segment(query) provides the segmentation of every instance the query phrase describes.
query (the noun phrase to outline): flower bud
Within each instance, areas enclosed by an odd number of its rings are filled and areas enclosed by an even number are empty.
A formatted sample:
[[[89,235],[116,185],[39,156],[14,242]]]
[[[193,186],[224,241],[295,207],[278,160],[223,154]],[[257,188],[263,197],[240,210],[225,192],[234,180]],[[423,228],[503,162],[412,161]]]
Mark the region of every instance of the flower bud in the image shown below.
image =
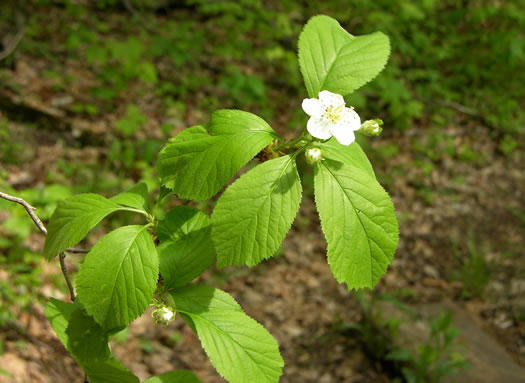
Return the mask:
[[[176,314],[175,310],[172,310],[171,308],[164,306],[158,306],[158,308],[152,312],[152,316],[155,320],[156,325],[157,324],[162,324],[167,325],[172,321],[174,320]]]
[[[322,155],[322,151],[318,148],[312,148],[307,150],[306,149],[305,155],[307,162],[313,165],[314,164],[322,160],[323,159]]]
[[[164,307],[159,311],[160,317],[163,321],[167,322],[171,321],[174,316],[174,315],[173,311],[172,311],[166,307]]]
[[[376,119],[372,120],[368,120],[363,123],[358,131],[364,135],[367,136],[379,136],[383,129],[380,127],[383,125],[383,121],[380,119]]]

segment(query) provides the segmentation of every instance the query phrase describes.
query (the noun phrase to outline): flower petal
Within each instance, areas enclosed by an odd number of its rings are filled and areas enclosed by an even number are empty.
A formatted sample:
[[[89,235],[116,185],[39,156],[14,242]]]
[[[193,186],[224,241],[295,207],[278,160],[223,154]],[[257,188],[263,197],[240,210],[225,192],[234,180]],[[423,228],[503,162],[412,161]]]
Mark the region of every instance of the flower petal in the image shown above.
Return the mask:
[[[351,144],[351,143],[355,141],[355,136],[354,132],[348,124],[341,123],[336,125],[332,126],[331,130],[331,134],[335,137],[340,144],[347,146]]]
[[[345,106],[345,102],[343,96],[324,90],[319,93],[319,99],[323,105],[325,107],[332,106],[334,109],[341,106]]]
[[[330,129],[331,125],[329,122],[320,118],[312,117],[308,120],[307,127],[308,131],[313,137],[321,139],[327,139],[331,137]]]
[[[312,117],[320,118],[323,114],[323,110],[321,102],[317,99],[313,98],[309,99],[304,99],[302,103],[302,107],[306,114],[307,114]]]
[[[349,127],[349,129],[353,130],[354,131],[359,130],[361,127],[361,121],[359,116],[356,111],[350,108],[345,108],[343,112],[342,113],[340,124],[343,124]]]

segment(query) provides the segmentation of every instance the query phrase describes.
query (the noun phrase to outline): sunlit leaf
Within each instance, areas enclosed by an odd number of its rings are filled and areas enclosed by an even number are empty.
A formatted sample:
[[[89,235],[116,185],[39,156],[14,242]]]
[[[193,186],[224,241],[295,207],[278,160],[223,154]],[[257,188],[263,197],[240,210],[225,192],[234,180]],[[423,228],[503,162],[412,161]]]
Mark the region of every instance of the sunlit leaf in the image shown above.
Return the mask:
[[[323,160],[315,165],[315,199],[321,222],[322,228],[328,244],[328,261],[333,274],[339,282],[344,282],[351,288],[374,287],[391,262],[398,242],[398,227],[393,205],[388,195],[377,181],[359,168],[329,160]]]
[[[160,153],[157,165],[162,184],[171,187],[180,198],[200,200],[208,199],[219,191],[233,176],[238,170],[255,156],[262,149],[278,137],[266,122],[259,117],[250,113],[237,110],[220,110],[213,113],[210,121],[206,127],[196,126],[185,130],[169,141]]]
[[[389,37],[380,32],[362,36],[354,37],[344,30],[336,20],[327,16],[321,15],[313,17],[306,25],[299,38],[299,64],[309,96],[316,99],[321,90],[326,90],[343,95],[349,94],[374,78],[381,72],[387,62],[390,51]]]
[[[252,266],[272,256],[280,246],[292,224],[300,205],[302,188],[294,157],[288,155],[262,163],[254,168],[234,182],[223,194],[217,203],[212,216],[212,237],[217,253],[217,267],[224,267],[230,265],[245,265]]]
[[[279,351],[277,342],[265,328],[254,320],[246,315],[232,297],[220,290],[205,285],[192,285],[177,290],[172,293],[178,311],[194,328],[204,349],[217,371],[227,380],[231,383],[246,383],[250,382],[267,383],[278,382],[281,375],[284,363]]]
[[[125,226],[111,232],[98,241],[86,257],[77,276],[76,285],[79,299],[86,309],[104,329],[111,329],[126,325],[143,313],[151,300],[158,280],[158,256],[155,246],[146,226]]]

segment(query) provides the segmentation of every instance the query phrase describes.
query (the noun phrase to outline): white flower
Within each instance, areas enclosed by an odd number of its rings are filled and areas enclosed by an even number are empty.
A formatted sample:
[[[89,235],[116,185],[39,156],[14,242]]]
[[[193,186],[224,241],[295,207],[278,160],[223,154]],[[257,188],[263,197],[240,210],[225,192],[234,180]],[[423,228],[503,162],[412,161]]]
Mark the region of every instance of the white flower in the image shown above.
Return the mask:
[[[321,139],[328,139],[333,136],[343,145],[350,145],[355,139],[354,131],[358,130],[361,126],[361,121],[359,115],[351,108],[346,108],[344,100],[342,96],[325,90],[319,93],[318,99],[304,99],[302,105],[303,110],[310,116],[307,126],[308,132],[314,137]]]
[[[166,307],[162,307],[159,311],[159,315],[162,320],[167,323],[170,321],[171,321],[174,316],[174,312]]]
[[[318,148],[310,148],[312,149],[308,149],[305,153],[306,158],[309,163],[313,165],[321,160],[322,160],[322,151]]]

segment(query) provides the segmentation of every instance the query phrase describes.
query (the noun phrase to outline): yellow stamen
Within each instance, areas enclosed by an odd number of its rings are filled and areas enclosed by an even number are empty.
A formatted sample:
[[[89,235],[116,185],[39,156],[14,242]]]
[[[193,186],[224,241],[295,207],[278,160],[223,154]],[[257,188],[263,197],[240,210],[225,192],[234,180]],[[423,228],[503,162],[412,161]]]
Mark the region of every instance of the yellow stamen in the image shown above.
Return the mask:
[[[339,105],[339,106],[335,108],[331,105],[326,108],[325,109],[324,118],[330,121],[331,123],[336,124],[341,118],[341,113],[344,109],[344,105]]]

